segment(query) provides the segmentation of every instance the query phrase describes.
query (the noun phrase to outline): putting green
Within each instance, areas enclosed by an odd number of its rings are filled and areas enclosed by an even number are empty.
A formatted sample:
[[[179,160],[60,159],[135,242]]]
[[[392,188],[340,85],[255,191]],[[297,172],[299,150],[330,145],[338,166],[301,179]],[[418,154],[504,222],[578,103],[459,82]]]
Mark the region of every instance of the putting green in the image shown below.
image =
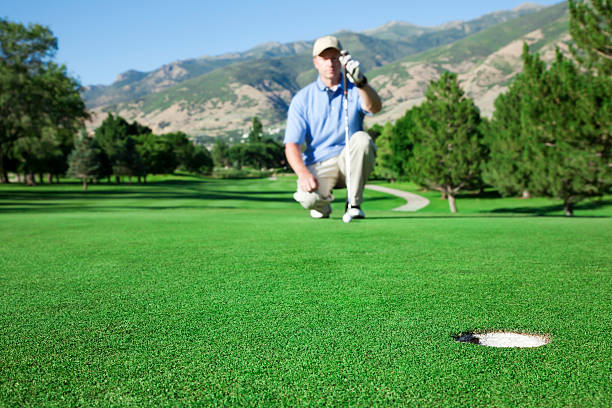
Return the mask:
[[[366,190],[366,219],[343,224],[341,191],[330,220],[314,220],[290,198],[296,179],[282,176],[275,180],[219,180],[174,177],[141,186],[96,185],[83,194],[78,183],[30,188],[14,185],[0,186],[0,312],[0,406],[332,405],[513,406],[610,406],[612,353],[610,281],[612,277],[612,209],[610,198],[582,203],[573,219],[564,218],[558,202],[540,199],[523,200],[465,196],[458,198],[459,215],[449,215],[446,203],[435,194],[416,192],[430,198],[430,207],[413,214],[393,212],[404,200]],[[510,331],[550,335],[553,341],[544,347],[519,349],[480,347],[455,341],[455,335],[469,331]]]

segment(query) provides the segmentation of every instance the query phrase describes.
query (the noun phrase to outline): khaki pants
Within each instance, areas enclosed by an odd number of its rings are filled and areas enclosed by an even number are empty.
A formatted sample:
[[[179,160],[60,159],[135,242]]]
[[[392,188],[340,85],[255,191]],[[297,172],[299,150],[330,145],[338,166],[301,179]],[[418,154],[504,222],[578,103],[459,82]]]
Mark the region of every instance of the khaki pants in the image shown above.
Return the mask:
[[[352,206],[358,206],[362,204],[364,186],[374,166],[376,155],[376,147],[372,139],[366,132],[361,131],[351,135],[348,150],[346,146],[338,156],[308,166],[309,171],[315,176],[318,182],[318,188],[314,192],[308,193],[300,190],[298,185],[298,190],[294,197],[305,209],[315,209],[324,213],[328,212],[329,204],[334,198],[332,194],[333,188],[346,188],[346,155],[349,154],[350,159],[351,183],[350,190],[351,194],[350,201]]]

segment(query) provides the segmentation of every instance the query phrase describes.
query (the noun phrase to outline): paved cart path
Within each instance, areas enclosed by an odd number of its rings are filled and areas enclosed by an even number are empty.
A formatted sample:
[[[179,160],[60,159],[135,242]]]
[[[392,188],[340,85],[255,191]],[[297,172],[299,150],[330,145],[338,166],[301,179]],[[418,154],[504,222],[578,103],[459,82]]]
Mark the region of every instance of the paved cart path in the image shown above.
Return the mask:
[[[367,189],[373,190],[397,196],[406,200],[407,204],[393,209],[393,211],[417,211],[429,205],[429,200],[421,196],[411,193],[399,190],[375,185],[370,185],[369,184],[365,185],[366,190]]]

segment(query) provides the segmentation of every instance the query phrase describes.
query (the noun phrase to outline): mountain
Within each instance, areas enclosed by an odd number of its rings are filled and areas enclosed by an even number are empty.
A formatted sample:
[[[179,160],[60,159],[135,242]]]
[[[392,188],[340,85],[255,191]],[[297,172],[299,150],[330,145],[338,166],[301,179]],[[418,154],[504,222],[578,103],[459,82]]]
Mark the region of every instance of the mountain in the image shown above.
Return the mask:
[[[106,116],[106,112],[117,113],[129,120],[136,120],[150,127],[157,133],[181,130],[195,137],[205,138],[226,137],[236,141],[247,129],[253,116],[258,115],[267,127],[281,131],[291,97],[302,87],[317,77],[311,59],[312,40],[284,44],[266,43],[244,52],[174,62],[148,73],[129,71],[118,76],[111,86],[88,86],[83,95],[87,104],[96,116],[89,128],[95,128]],[[516,45],[527,39],[538,49],[562,41],[567,34],[567,8],[565,4],[549,7],[527,4],[512,10],[495,12],[467,22],[454,22],[435,27],[421,27],[402,22],[392,22],[378,28],[359,33],[344,31],[336,33],[345,48],[360,61],[372,82],[383,98],[384,112],[369,119],[368,124],[399,118],[406,109],[420,100],[429,81],[446,69],[458,72],[470,96],[475,98],[483,113],[490,114],[494,98],[520,69],[520,52],[516,55]]]
[[[539,52],[547,62],[553,59],[555,47],[567,50],[567,44],[570,39],[568,32],[569,17],[566,4],[562,3],[516,19],[493,26],[446,46],[439,47],[396,61],[370,73],[370,81],[377,90],[384,102],[383,112],[370,119],[368,123],[383,123],[388,120],[393,120],[403,115],[408,108],[422,101],[429,82],[438,78],[443,71],[449,70],[459,74],[459,80],[466,93],[475,100],[483,115],[490,116],[493,111],[493,102],[498,95],[507,89],[507,85],[522,69],[521,55],[524,42],[528,43],[532,52]]]
[[[220,68],[236,63],[262,58],[294,55],[304,52],[312,47],[312,42],[297,42],[283,45],[276,43],[263,44],[246,52],[225,54],[218,56],[206,56],[199,58],[173,62],[149,73],[145,73],[132,70],[119,75],[110,86],[91,86],[85,87],[84,98],[88,107],[93,108],[137,99],[146,95],[164,90],[173,87],[186,80],[197,77]]]

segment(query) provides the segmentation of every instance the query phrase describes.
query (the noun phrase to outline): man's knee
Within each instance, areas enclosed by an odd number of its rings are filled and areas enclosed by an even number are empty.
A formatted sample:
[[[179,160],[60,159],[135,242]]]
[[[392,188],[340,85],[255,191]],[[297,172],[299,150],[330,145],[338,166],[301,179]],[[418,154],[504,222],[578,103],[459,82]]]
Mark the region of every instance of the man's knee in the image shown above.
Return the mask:
[[[368,133],[364,131],[358,131],[351,136],[350,142],[351,150],[354,152],[358,152],[365,155],[376,155],[376,147],[372,139]]]
[[[366,151],[370,149],[375,149],[374,143],[372,139],[368,133],[364,131],[359,131],[354,133],[351,137],[350,142],[351,147],[362,151]]]
[[[330,204],[334,200],[333,195],[329,195],[325,197],[321,196],[318,192],[306,192],[299,190],[293,196],[295,200],[301,204],[303,208],[308,209],[317,209],[322,208]]]

